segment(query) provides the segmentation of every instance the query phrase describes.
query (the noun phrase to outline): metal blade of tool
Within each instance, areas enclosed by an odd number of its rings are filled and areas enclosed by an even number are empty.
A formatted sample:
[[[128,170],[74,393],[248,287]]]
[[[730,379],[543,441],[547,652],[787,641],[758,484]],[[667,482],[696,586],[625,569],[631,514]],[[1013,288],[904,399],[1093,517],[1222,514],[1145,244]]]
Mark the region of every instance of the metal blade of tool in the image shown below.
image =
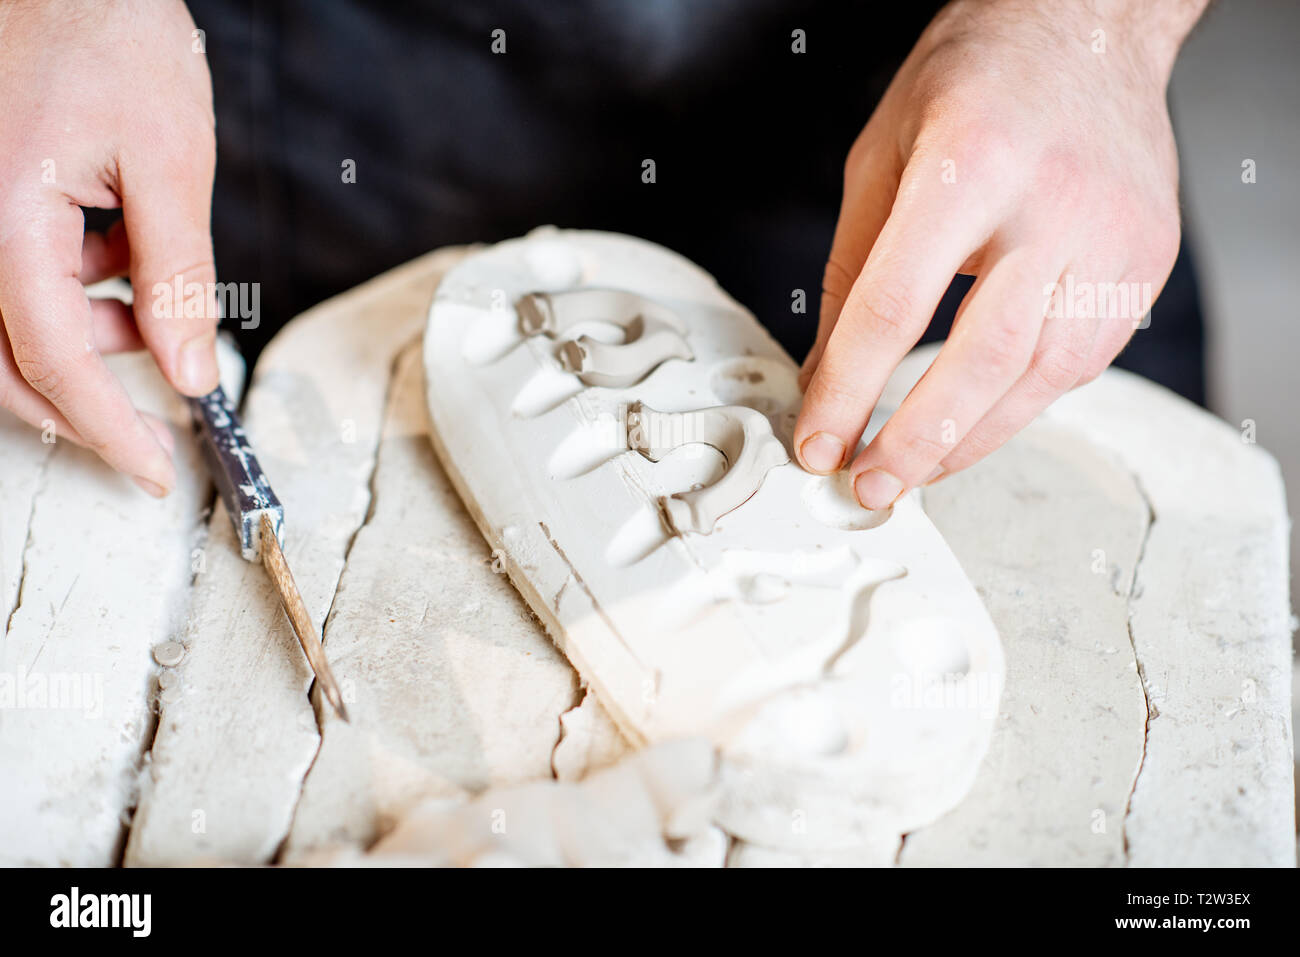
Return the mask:
[[[250,561],[261,559],[278,593],[287,617],[327,700],[343,720],[349,720],[339,688],[325,655],[321,640],[294,580],[283,551],[284,510],[260,466],[233,405],[223,388],[219,387],[205,396],[188,399],[201,451],[239,539],[242,557]]]

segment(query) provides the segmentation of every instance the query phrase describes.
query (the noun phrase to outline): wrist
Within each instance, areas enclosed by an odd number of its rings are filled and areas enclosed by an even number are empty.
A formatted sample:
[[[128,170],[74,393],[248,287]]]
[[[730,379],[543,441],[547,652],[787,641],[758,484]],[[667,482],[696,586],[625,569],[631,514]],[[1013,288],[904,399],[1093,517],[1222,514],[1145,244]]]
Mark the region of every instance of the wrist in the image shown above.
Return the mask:
[[[1122,28],[1130,33],[1139,48],[1145,51],[1142,58],[1152,66],[1163,83],[1167,84],[1181,46],[1209,4],[1209,0],[1111,0],[1107,5],[1113,9]]]
[[[1209,4],[1210,0],[1097,0],[1087,3],[1076,0],[953,0],[939,14],[932,25],[942,34],[952,29],[962,32],[976,26],[987,26],[990,19],[997,25],[1044,25],[1059,35],[1070,36],[1092,46],[1101,38],[1108,49],[1123,51],[1134,65],[1143,69],[1163,86],[1168,82],[1177,55],[1184,41]]]

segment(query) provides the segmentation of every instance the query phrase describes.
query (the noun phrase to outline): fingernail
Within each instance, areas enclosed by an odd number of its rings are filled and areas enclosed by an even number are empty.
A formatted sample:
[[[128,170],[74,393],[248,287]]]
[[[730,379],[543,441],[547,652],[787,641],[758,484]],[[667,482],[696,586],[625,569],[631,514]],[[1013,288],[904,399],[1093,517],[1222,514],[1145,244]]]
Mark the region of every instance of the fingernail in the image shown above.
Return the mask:
[[[878,510],[890,507],[902,493],[904,489],[903,483],[893,475],[880,469],[871,469],[859,475],[854,483],[855,494],[860,504],[865,508],[871,510]]]
[[[800,448],[800,457],[808,470],[816,473],[825,474],[837,471],[843,464],[846,447],[844,442],[832,434],[824,432],[817,432],[804,441]]]
[[[162,486],[150,480],[140,476],[133,476],[133,481],[142,489],[149,494],[157,498],[163,498],[168,494],[168,490]]]
[[[190,340],[183,345],[180,353],[178,374],[183,391],[195,395],[205,394],[216,388],[219,380],[215,357],[215,340],[213,335],[203,334]]]
[[[938,480],[945,475],[947,470],[941,465],[935,468],[924,481],[922,485],[929,485]]]

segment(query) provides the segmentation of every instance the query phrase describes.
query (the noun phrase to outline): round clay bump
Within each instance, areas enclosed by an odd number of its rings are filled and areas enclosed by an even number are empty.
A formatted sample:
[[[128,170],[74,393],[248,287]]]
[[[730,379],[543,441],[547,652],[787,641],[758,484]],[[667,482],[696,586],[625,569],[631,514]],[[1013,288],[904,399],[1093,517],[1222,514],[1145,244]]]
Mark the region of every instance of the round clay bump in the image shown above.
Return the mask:
[[[831,527],[847,530],[864,530],[881,526],[892,516],[893,506],[879,510],[865,510],[857,500],[850,483],[848,469],[842,469],[832,475],[812,477],[805,485],[801,497],[806,508],[819,522]]]
[[[152,652],[155,662],[164,667],[173,667],[181,663],[187,653],[183,644],[177,641],[169,640],[153,647]]]
[[[971,666],[963,625],[959,620],[939,617],[927,617],[907,621],[900,624],[890,636],[891,646],[907,668],[915,673],[927,676],[964,676]]]

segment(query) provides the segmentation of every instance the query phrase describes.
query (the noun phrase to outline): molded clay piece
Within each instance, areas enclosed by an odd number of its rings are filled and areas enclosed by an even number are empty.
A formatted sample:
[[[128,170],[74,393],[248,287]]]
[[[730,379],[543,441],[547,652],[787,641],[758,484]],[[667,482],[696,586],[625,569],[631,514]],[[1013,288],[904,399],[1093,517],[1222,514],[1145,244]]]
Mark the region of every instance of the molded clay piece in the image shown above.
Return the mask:
[[[562,367],[588,385],[617,388],[636,384],[662,363],[673,358],[690,360],[692,356],[683,336],[685,329],[670,311],[645,298],[619,290],[582,289],[558,294],[534,293],[522,297],[516,305],[521,333],[525,335],[544,334],[557,340],[556,357]],[[621,332],[622,342],[608,343],[577,330],[591,324],[617,327]]]
[[[547,229],[471,254],[447,274],[435,295],[424,343],[433,442],[455,486],[513,582],[629,740],[638,745],[704,735],[720,753],[718,825],[749,843],[776,848],[876,847],[937,818],[965,796],[988,744],[1004,676],[997,632],[968,579],[912,493],[882,513],[859,508],[844,476],[812,477],[792,462],[789,443],[800,401],[795,365],[754,318],[693,264],[661,247],[620,235]],[[878,410],[869,437],[890,410]]]

